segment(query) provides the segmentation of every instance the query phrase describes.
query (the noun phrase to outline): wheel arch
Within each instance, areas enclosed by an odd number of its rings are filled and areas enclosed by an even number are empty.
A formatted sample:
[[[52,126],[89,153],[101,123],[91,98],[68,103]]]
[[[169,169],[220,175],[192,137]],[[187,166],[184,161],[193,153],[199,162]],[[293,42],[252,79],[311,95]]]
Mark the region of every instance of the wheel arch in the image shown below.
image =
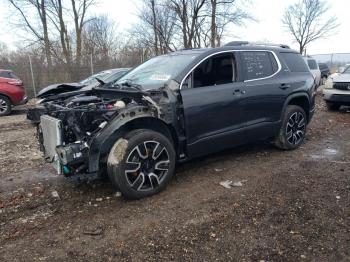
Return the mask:
[[[13,105],[13,102],[10,96],[2,92],[0,92],[0,96],[4,96],[5,97],[10,101],[11,105]]]
[[[285,102],[283,110],[283,113],[281,117],[283,117],[284,114],[288,105],[293,105],[300,106],[305,112],[307,119],[308,123],[310,120],[310,100],[308,95],[306,94],[308,93],[297,93],[289,96]]]
[[[97,172],[99,169],[100,163],[104,161],[107,157],[109,153],[115,142],[129,132],[136,129],[147,129],[155,131],[160,133],[169,138],[170,142],[174,145],[174,149],[177,155],[178,151],[178,141],[175,129],[166,123],[162,120],[151,115],[146,113],[135,116],[129,119],[122,119],[111,124],[110,132],[107,128],[104,135],[101,135],[94,139],[93,143],[91,144],[88,167],[89,172]]]

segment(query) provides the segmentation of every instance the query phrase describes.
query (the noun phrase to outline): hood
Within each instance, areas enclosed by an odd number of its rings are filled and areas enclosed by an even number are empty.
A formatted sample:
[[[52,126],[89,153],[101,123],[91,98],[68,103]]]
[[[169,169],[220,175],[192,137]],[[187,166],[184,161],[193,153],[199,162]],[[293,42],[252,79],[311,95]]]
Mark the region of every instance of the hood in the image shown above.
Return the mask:
[[[337,75],[332,76],[334,75],[331,76],[331,77],[334,83],[335,82],[350,82],[350,74],[339,74]]]
[[[56,84],[50,85],[42,89],[37,95],[38,98],[43,98],[47,97],[51,95],[56,95],[62,93],[69,92],[73,91],[78,90],[85,86],[86,85],[84,85],[80,83],[59,83],[61,84]]]

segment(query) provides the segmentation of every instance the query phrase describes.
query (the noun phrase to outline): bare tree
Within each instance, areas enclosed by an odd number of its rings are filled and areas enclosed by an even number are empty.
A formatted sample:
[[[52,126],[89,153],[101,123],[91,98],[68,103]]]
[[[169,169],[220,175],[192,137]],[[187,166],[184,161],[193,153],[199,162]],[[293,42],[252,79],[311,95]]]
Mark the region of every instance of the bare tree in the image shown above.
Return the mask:
[[[64,8],[62,0],[50,0],[50,3],[48,11],[50,13],[49,17],[55,28],[58,31],[59,35],[60,47],[58,48],[62,48],[62,53],[66,63],[69,67],[72,63],[72,59],[71,46],[70,39],[64,17]],[[57,50],[55,53],[57,58],[60,58],[60,55]]]
[[[46,9],[47,9],[45,0],[7,0],[11,5],[17,12],[20,16],[21,20],[21,26],[23,26],[27,29],[26,31],[30,32],[34,37],[38,41],[43,43],[47,63],[48,67],[48,73],[51,74],[52,63],[50,42],[49,35],[48,25],[48,21]],[[28,19],[28,15],[27,11],[34,8],[35,12],[38,16],[40,22],[39,26],[36,25],[33,19]]]
[[[196,38],[196,33],[198,33],[200,28],[203,23],[205,19],[204,7],[207,0],[170,0],[169,7],[175,11],[176,16],[176,20],[178,21],[177,25],[180,30],[182,34],[182,39],[183,47],[186,48],[200,47],[200,42],[199,44]]]
[[[208,4],[208,15],[210,14],[210,47],[216,47],[221,45],[221,41],[224,35],[228,25],[242,25],[245,21],[250,20],[254,20],[252,16],[248,12],[244,10],[242,3],[237,0],[211,0]]]
[[[285,11],[282,21],[283,24],[287,29],[293,36],[299,45],[299,50],[301,54],[303,54],[307,45],[312,42],[319,39],[327,37],[332,33],[334,29],[338,27],[337,18],[335,17],[331,17],[326,19],[326,15],[328,8],[325,1],[319,0],[301,0],[294,4],[289,6]]]
[[[87,11],[91,5],[96,1],[94,0],[71,0],[71,4],[73,12],[74,23],[75,27],[76,47],[76,64],[79,68],[80,65],[82,48],[82,33],[83,27],[87,21],[86,20],[86,15]]]
[[[194,48],[211,46],[216,47],[221,45],[221,41],[227,31],[228,25],[239,25],[248,19],[252,19],[250,15],[244,11],[244,4],[239,0],[146,0],[143,7],[139,12],[140,23],[135,26],[133,32],[138,40],[149,50],[153,50],[156,55],[174,50],[178,48]]]
[[[175,14],[172,10],[167,7],[168,0],[147,0],[139,11],[138,18],[139,16],[139,23],[137,23],[131,33],[134,37],[143,47],[143,48],[147,53],[156,55],[163,54],[176,49],[174,42],[175,26]]]
[[[83,49],[82,57],[86,59],[84,62],[93,55],[95,62],[105,66],[108,66],[112,64],[113,59],[117,54],[119,46],[119,42],[116,32],[116,27],[113,21],[110,21],[106,15],[96,17],[92,18],[86,25],[82,33],[82,37]]]

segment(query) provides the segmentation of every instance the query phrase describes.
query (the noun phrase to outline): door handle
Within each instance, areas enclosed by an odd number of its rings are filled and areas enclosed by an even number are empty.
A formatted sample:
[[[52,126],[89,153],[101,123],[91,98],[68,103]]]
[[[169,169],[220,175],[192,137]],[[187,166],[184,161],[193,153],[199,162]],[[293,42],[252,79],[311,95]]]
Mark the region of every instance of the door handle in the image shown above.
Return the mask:
[[[280,88],[280,89],[284,90],[289,88],[292,86],[290,84],[286,84],[284,83],[279,86]]]

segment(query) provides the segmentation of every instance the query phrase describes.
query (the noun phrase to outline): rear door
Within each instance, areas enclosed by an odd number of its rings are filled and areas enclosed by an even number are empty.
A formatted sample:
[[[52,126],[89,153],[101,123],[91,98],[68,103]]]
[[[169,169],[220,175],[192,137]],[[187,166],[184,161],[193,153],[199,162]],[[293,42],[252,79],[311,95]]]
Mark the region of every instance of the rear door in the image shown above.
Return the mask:
[[[275,53],[271,51],[242,51],[240,54],[240,61],[244,75],[244,81],[245,85],[244,89],[243,110],[244,120],[247,126],[247,135],[249,140],[256,140],[276,135],[283,105],[288,93],[289,83],[284,81],[281,72],[282,66]]]
[[[245,122],[242,113],[243,83],[237,73],[238,65],[235,53],[230,51],[214,55],[206,59],[195,68],[192,71],[187,77],[180,91],[182,97],[186,128],[186,133],[188,144],[188,153],[190,157],[200,156],[242,143],[246,141],[244,133]]]

